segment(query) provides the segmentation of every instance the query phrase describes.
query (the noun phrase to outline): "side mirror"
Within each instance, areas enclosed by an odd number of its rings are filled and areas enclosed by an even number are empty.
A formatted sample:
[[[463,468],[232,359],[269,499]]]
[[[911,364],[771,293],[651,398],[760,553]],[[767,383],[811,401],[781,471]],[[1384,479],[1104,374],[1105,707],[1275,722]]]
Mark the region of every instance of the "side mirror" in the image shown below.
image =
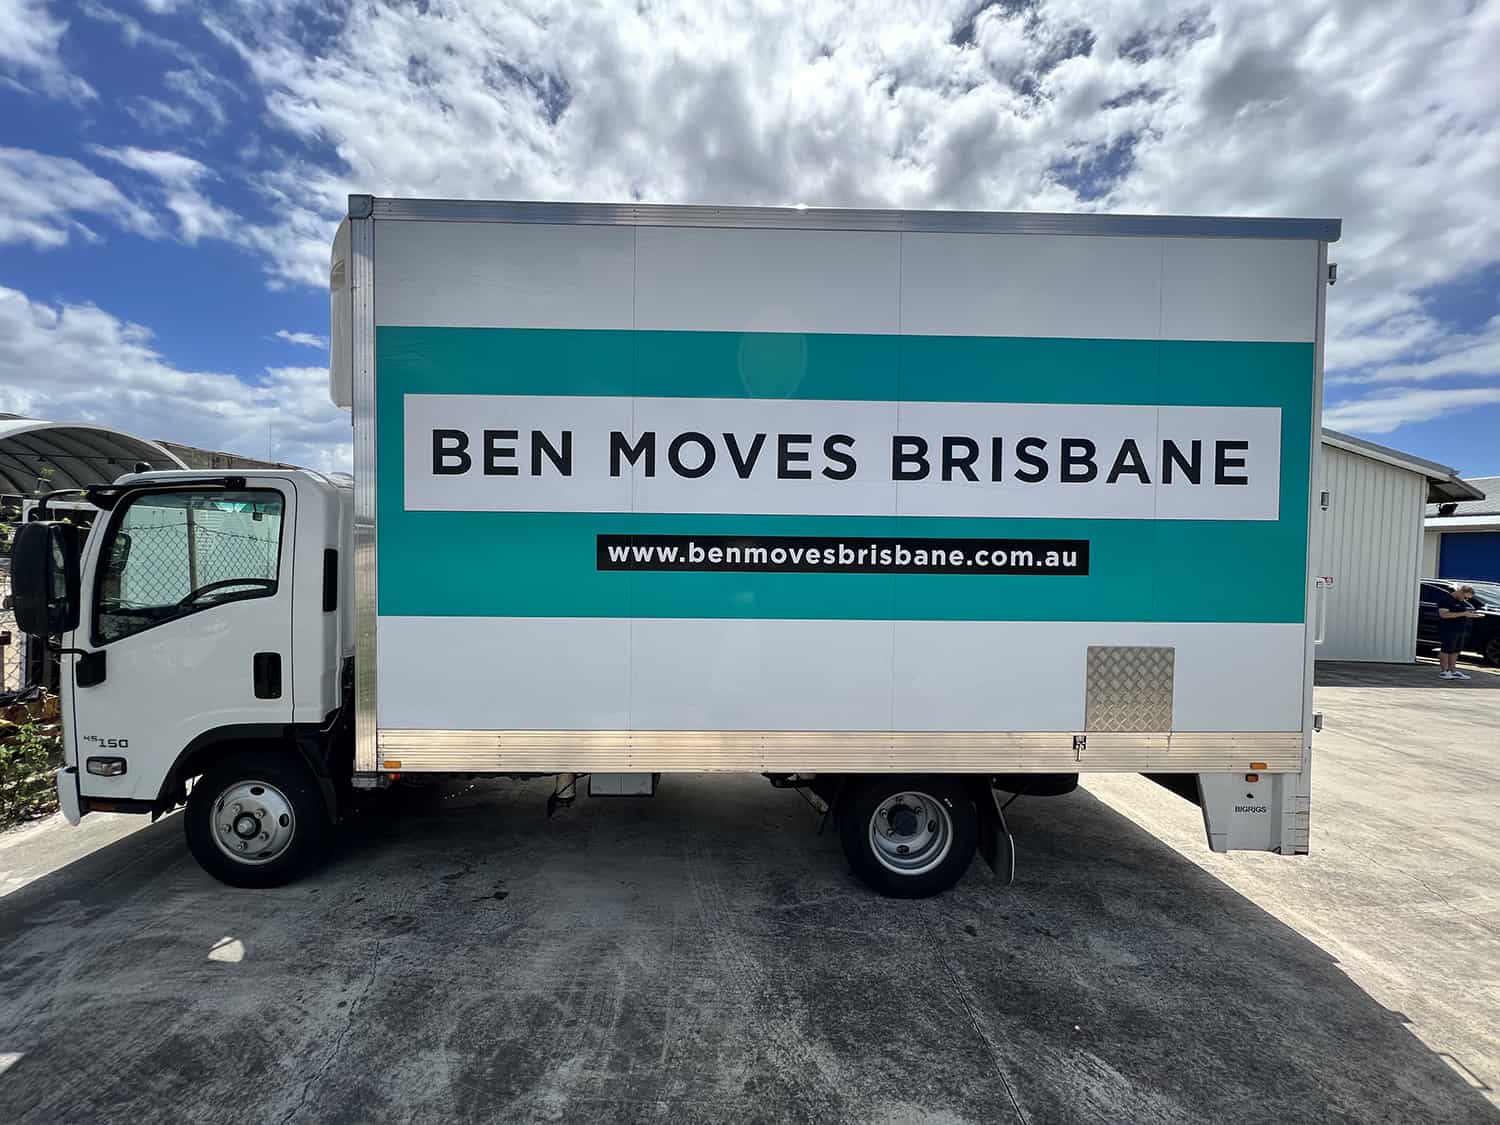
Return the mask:
[[[16,529],[11,554],[11,578],[15,618],[19,629],[30,634],[48,636],[70,631],[78,625],[80,614],[80,568],[81,540],[80,529],[69,523],[49,521],[23,523]]]

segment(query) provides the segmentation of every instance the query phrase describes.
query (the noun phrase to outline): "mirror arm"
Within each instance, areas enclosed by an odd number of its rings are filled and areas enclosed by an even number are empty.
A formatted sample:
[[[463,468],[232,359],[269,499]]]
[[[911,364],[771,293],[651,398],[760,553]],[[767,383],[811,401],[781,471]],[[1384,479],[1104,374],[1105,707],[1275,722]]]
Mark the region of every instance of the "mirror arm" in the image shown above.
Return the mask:
[[[41,520],[47,519],[49,513],[48,506],[52,500],[65,496],[71,495],[86,496],[89,489],[83,488],[75,488],[49,491],[39,497],[34,519]]]

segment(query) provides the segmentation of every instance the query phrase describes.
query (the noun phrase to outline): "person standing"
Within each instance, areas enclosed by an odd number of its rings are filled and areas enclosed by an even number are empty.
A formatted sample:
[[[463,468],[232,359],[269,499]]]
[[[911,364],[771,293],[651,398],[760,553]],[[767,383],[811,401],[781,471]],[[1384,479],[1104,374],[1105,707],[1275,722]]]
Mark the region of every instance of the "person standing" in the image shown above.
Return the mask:
[[[1456,668],[1456,660],[1463,647],[1469,628],[1469,620],[1480,616],[1474,600],[1475,592],[1471,586],[1458,586],[1452,593],[1442,592],[1437,593],[1437,610],[1439,618],[1440,659],[1440,679],[1471,679],[1468,674]]]

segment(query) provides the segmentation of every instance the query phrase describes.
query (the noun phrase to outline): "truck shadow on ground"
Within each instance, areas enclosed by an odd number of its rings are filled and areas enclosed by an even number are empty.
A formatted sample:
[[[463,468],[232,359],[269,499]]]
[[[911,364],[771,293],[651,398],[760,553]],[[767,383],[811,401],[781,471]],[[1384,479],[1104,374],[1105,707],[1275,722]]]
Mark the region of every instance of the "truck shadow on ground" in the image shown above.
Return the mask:
[[[798,798],[751,777],[667,776],[655,801],[586,800],[546,820],[547,781],[445,784],[389,802],[346,825],[334,862],[302,882],[272,891],[237,891],[214,883],[187,858],[174,817],[0,899],[0,1051],[22,1056],[0,1075],[0,1120],[217,1121],[238,1105],[265,1121],[565,1120],[784,1121],[1495,1121],[1490,1104],[1343,973],[1325,952],[1087,793],[1018,802],[1011,811],[1020,854],[1016,886],[999,887],[981,864],[950,894],[918,903],[879,899],[849,876],[833,837]]]
[[[1438,677],[1439,666],[1435,657],[1419,657],[1412,664],[1395,664],[1348,662],[1318,662],[1315,667],[1315,687],[1382,688],[1409,688],[1436,689],[1449,692],[1469,690],[1500,690],[1500,669],[1465,655],[1458,662],[1458,669],[1466,673],[1471,679],[1455,681],[1445,680]]]

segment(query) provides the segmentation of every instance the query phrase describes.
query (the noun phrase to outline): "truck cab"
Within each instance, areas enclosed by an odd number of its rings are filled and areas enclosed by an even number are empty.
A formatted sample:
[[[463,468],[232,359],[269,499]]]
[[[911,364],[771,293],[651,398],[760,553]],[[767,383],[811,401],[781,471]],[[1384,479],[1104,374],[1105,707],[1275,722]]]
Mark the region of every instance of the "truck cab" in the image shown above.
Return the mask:
[[[65,762],[57,777],[62,807],[72,821],[93,810],[161,813],[188,802],[188,839],[201,863],[229,882],[254,885],[280,881],[308,861],[337,812],[338,790],[349,775],[348,699],[352,689],[351,485],[314,472],[294,470],[235,473],[176,471],[131,474],[87,494],[100,511],[87,535],[54,535],[48,551],[66,579],[39,593],[61,622],[61,692]],[[36,543],[49,525],[45,519],[23,529]],[[18,537],[18,570],[26,571],[27,548]],[[18,586],[18,612],[29,592]]]

